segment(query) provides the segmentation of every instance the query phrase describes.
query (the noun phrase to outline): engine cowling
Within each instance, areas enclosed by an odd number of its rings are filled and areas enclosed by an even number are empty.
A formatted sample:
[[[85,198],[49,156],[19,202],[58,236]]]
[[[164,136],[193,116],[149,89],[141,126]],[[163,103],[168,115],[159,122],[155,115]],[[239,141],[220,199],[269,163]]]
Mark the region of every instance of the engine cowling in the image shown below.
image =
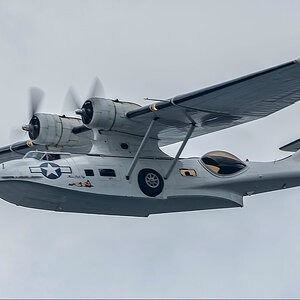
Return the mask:
[[[72,132],[73,128],[82,125],[82,121],[80,119],[61,116],[54,114],[36,113],[30,121],[28,125],[22,127],[29,132],[29,136],[32,141],[36,144],[57,147],[81,145],[83,141],[80,137]]]
[[[140,107],[138,104],[133,103],[107,99],[101,98],[91,98],[84,103],[81,109],[76,110],[76,113],[80,115],[85,126],[91,129],[106,130],[119,130],[123,128],[128,122],[126,115],[127,112]]]

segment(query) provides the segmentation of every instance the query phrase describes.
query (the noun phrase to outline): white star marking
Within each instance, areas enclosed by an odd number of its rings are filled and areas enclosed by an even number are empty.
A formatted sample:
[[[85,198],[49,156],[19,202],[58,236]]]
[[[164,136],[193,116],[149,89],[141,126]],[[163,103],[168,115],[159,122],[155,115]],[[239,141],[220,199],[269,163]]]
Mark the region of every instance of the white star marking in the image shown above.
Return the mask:
[[[52,174],[56,176],[58,176],[57,171],[59,168],[60,167],[54,167],[49,164],[48,165],[47,167],[41,167],[41,169],[46,170],[46,175],[47,177]]]

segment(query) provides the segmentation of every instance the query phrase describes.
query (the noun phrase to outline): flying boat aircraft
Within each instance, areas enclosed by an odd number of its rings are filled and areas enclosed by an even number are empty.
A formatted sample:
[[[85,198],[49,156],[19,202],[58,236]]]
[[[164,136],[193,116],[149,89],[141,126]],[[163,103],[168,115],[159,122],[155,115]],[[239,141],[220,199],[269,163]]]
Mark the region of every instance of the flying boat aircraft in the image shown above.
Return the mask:
[[[101,83],[95,80],[91,94],[82,106],[78,104],[79,100],[72,89],[68,95],[77,105],[76,111],[77,117],[37,112],[37,107],[43,97],[43,92],[35,87],[30,90],[31,108],[30,122],[22,128],[29,134],[29,139],[0,148],[0,198],[20,206],[53,211],[146,217],[153,214],[224,208],[243,207],[243,197],[266,192],[300,186],[300,139],[280,148],[295,153],[284,159],[271,162],[257,162],[243,161],[232,154],[218,150],[193,158],[179,158],[189,139],[262,118],[297,102],[300,98],[300,59],[298,59],[227,82],[164,100],[154,101],[149,105],[142,107],[138,104],[105,98],[101,93]],[[160,147],[182,141],[176,157],[171,157],[162,151]]]

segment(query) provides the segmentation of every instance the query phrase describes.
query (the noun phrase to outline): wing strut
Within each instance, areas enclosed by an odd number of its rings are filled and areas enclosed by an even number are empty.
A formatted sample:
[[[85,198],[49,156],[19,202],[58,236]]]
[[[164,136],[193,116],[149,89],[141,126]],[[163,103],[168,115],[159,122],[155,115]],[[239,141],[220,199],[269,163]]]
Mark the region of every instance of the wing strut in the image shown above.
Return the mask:
[[[131,164],[128,172],[126,176],[126,179],[129,180],[132,173],[134,169],[139,158],[141,152],[148,139],[150,135],[155,122],[158,118],[153,118],[151,122],[143,139],[137,151]]]
[[[173,160],[171,165],[169,169],[164,178],[166,180],[167,180],[174,168],[174,167],[178,160],[182,152],[185,147],[187,142],[191,136],[196,126],[196,124],[197,123],[193,122],[190,127],[188,132],[180,147],[174,159]]]

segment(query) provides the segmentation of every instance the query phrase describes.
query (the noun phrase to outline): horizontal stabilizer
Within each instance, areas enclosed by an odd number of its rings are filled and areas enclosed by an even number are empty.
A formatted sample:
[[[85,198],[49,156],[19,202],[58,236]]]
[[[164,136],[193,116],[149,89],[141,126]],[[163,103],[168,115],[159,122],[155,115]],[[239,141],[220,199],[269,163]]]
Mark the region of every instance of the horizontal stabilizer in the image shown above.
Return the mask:
[[[280,150],[284,151],[295,152],[299,150],[300,148],[300,139],[298,139],[294,141],[279,148]]]

